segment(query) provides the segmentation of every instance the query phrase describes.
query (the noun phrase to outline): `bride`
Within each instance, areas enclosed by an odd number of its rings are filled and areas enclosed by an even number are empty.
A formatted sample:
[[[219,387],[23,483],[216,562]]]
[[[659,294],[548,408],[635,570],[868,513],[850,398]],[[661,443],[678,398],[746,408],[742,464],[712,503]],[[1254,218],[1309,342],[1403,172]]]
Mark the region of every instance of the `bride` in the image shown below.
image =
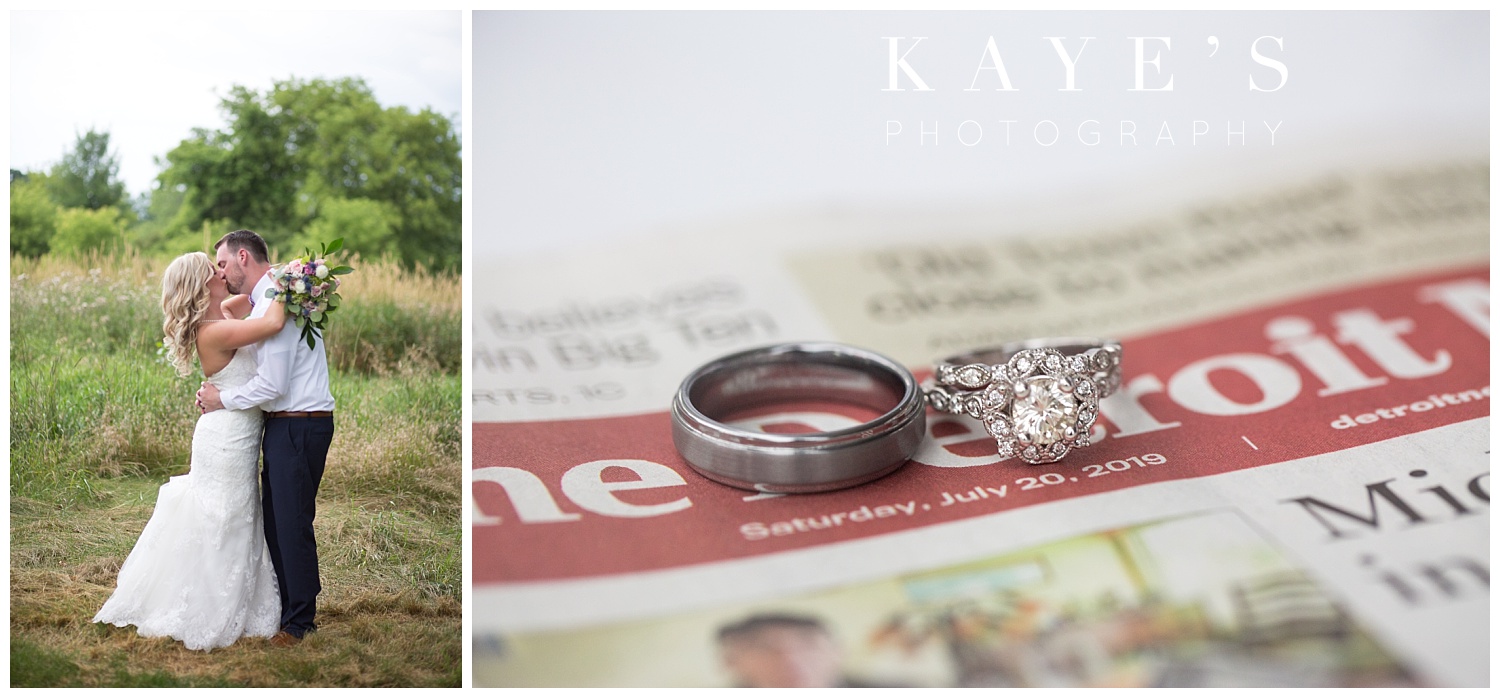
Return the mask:
[[[162,485],[153,513],[118,574],[116,590],[92,620],[120,626],[135,625],[142,637],[172,637],[195,651],[228,646],[242,636],[271,637],[279,630],[280,600],[263,530],[258,481],[263,416],[259,410],[216,410],[200,416],[193,435],[190,471]],[[279,303],[260,319],[238,320],[249,313],[249,297],[229,295],[225,280],[208,255],[198,251],[180,256],[168,266],[163,279],[164,343],[179,374],[190,375],[195,351],[206,379],[221,388],[243,384],[255,374],[254,350],[242,349],[279,332],[286,319]]]

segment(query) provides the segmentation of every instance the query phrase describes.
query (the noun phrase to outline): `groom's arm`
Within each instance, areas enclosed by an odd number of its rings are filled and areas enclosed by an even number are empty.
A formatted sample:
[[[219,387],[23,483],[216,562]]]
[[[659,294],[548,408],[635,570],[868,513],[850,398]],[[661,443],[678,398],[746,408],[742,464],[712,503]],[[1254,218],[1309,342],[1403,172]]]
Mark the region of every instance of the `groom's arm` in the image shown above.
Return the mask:
[[[284,330],[267,341],[258,350],[258,367],[255,375],[244,385],[219,391],[219,400],[225,409],[246,409],[272,402],[286,393],[290,382],[293,352],[297,346],[295,342],[298,333],[292,325],[288,325],[293,331]]]

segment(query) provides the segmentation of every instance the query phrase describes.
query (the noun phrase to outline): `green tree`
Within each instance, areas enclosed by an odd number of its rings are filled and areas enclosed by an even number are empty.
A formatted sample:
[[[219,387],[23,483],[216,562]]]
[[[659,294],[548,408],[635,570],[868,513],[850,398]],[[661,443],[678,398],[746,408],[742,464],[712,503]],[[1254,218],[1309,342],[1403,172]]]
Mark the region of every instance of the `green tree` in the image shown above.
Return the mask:
[[[348,250],[368,256],[388,249],[407,262],[447,269],[459,266],[461,248],[460,143],[451,120],[427,109],[414,113],[403,107],[382,107],[364,82],[356,78],[279,81],[263,93],[236,85],[220,104],[229,124],[223,130],[195,129],[194,135],[168,153],[159,191],[180,186],[186,194],[173,222],[174,230],[195,229],[205,220],[223,220],[259,231],[274,246],[289,248],[311,236],[346,237]],[[357,222],[366,230],[343,229]],[[364,248],[366,242],[381,250]]]
[[[66,208],[61,210],[58,217],[56,233],[51,240],[51,250],[60,254],[77,256],[92,251],[106,251],[123,245],[127,219],[117,207],[107,207],[94,210],[83,208]]]
[[[78,136],[73,150],[54,166],[48,181],[53,200],[62,207],[98,209],[125,204],[125,186],[118,178],[119,163],[117,155],[109,151],[109,132],[97,132],[91,129],[86,133]]]
[[[137,201],[132,205],[139,220],[131,228],[131,241],[139,249],[162,253],[188,251],[180,249],[180,245],[167,244],[168,239],[186,234],[194,229],[177,224],[177,218],[185,197],[186,186],[171,187],[159,186],[153,190],[142,194],[143,201]],[[205,247],[192,249],[211,249]]]
[[[34,257],[44,254],[50,249],[50,242],[57,230],[58,208],[48,194],[45,174],[25,174],[12,170],[10,189],[10,253]]]
[[[290,152],[284,115],[269,113],[255,92],[236,85],[220,105],[230,122],[224,131],[195,128],[192,137],[183,141],[166,155],[167,167],[159,176],[161,184],[157,191],[181,190],[185,196],[174,221],[184,228],[196,228],[203,220],[225,220],[257,230],[274,242],[300,227],[294,204],[299,178]]]
[[[388,254],[400,257],[393,223],[399,218],[390,204],[366,199],[328,199],[322,203],[322,212],[284,252],[283,257],[298,254],[305,248],[317,251],[319,243],[325,243],[343,237],[345,249],[357,251],[365,259],[373,259]]]

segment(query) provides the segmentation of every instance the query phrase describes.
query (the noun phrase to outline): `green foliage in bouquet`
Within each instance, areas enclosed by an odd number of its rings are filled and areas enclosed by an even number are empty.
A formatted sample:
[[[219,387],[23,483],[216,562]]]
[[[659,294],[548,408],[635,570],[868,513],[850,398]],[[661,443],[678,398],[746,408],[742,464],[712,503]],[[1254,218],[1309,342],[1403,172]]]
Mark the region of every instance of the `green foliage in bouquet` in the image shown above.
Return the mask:
[[[342,298],[338,291],[341,282],[338,277],[354,272],[353,268],[346,265],[333,266],[329,257],[342,250],[344,239],[340,238],[326,244],[320,243],[320,252],[316,254],[305,247],[303,255],[273,270],[273,279],[277,287],[267,290],[266,297],[285,303],[286,311],[301,330],[301,337],[311,349],[315,347],[315,341],[320,338],[333,312],[341,305]]]

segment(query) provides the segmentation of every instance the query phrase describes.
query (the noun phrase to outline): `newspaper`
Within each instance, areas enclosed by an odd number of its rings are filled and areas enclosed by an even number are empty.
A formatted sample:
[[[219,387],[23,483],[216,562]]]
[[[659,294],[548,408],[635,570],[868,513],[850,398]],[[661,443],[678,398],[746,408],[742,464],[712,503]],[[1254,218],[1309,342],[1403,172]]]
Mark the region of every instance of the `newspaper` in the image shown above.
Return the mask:
[[[656,249],[597,250],[551,266],[508,264],[475,285],[473,484],[474,678],[477,685],[714,686],[821,679],[844,685],[941,686],[1183,685],[1488,685],[1489,409],[1488,162],[1329,176],[1114,228],[1038,238],[1004,234],[959,238],[918,230],[908,242],[828,246],[790,239],[732,250],[680,239]],[[932,361],[956,352],[1031,336],[1113,335],[1123,339],[1123,389],[1103,402],[1090,447],[1044,467],[999,457],[979,421],[929,412],[928,435],[913,461],[885,479],[821,495],[775,496],[738,491],[700,478],[674,452],[666,407],[680,380],[697,365],[734,350],[780,341],[832,339],[878,350],[929,376]],[[835,410],[765,419],[825,428],[857,421]]]

